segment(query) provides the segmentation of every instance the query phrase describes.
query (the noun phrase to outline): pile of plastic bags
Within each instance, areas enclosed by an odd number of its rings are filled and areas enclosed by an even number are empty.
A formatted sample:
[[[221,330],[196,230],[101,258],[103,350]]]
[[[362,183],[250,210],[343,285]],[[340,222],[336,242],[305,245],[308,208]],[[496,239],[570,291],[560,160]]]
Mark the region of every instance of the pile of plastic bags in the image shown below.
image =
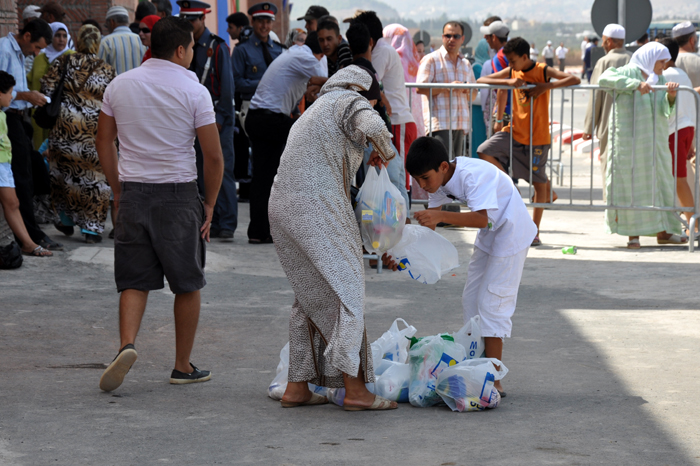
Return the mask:
[[[375,373],[375,384],[367,384],[368,390],[377,395],[401,403],[409,402],[415,407],[428,407],[444,403],[454,411],[476,411],[497,407],[500,402],[500,395],[494,386],[495,381],[503,379],[509,370],[498,359],[483,358],[484,344],[480,329],[480,318],[476,316],[454,335],[444,334],[415,339],[417,330],[403,319],[396,319],[388,330],[381,337],[371,344]],[[281,351],[277,374],[268,389],[269,397],[279,401],[286,390],[289,361],[289,348],[288,343]],[[330,389],[309,384],[309,388],[314,392],[328,397],[331,402],[342,407],[345,394],[343,387]],[[405,327],[399,331],[399,322]]]

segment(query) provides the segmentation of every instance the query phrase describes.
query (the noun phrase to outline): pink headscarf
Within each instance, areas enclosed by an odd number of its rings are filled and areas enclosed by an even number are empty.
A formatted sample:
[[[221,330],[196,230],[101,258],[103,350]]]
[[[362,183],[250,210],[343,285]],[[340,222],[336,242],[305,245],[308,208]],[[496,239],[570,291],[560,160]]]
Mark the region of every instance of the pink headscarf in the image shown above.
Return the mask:
[[[411,35],[407,28],[399,24],[395,23],[387,26],[383,29],[383,38],[392,45],[399,55],[403,66],[405,82],[415,84],[420,63],[419,56]],[[419,137],[425,134],[423,122],[422,100],[420,95],[418,95],[416,89],[406,91],[410,91],[411,111],[417,126]]]

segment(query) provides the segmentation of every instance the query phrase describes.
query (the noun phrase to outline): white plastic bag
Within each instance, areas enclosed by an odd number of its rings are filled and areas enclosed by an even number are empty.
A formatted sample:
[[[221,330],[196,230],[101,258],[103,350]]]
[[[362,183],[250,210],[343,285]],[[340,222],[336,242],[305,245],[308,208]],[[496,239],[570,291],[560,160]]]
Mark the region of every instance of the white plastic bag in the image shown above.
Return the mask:
[[[425,284],[434,284],[440,279],[442,275],[459,266],[458,252],[454,245],[438,233],[429,228],[418,225],[405,225],[401,240],[387,252],[398,264],[398,270],[406,272],[412,279]]]
[[[280,353],[280,361],[278,364],[275,377],[268,388],[268,396],[277,401],[281,400],[286,390],[288,381],[289,359],[289,341],[283,348]],[[324,387],[319,387],[310,383],[308,385],[311,391],[322,396],[327,396],[328,392],[328,388]]]
[[[466,352],[462,345],[455,343],[450,335],[445,334],[426,337],[414,344],[409,351],[409,362],[411,370],[411,375],[409,389],[409,401],[413,406],[422,407],[428,407],[440,403],[440,397],[435,391],[438,377],[443,370],[466,359]]]
[[[345,388],[331,388],[327,390],[325,395],[331,403],[335,404],[342,407],[344,403],[345,392]],[[366,383],[366,387],[371,393],[375,394],[375,384],[371,383]]]
[[[406,203],[399,190],[391,183],[386,169],[382,168],[378,175],[375,169],[370,169],[357,196],[357,205],[355,209],[356,216],[359,223],[363,244],[368,252],[381,254],[397,244],[400,240],[404,229],[407,212]]]
[[[376,391],[374,393],[389,400],[404,403],[409,402],[409,388],[411,371],[409,364],[394,362],[385,361],[390,365],[382,374],[376,377],[375,387]]]
[[[411,326],[402,318],[397,318],[392,324],[389,330],[384,333],[381,337],[371,344],[372,354],[375,370],[375,374],[381,375],[386,368],[382,366],[382,359],[395,362],[403,363],[407,362],[409,342],[408,338],[414,336],[417,331],[415,327]],[[398,325],[400,321],[407,327],[400,331]]]
[[[501,397],[494,385],[495,380],[500,380],[507,374],[508,370],[499,359],[487,358],[479,358],[464,361],[443,370],[438,376],[436,392],[452,410],[462,412],[483,410],[489,408],[496,408],[500,402]],[[500,366],[500,370],[496,370],[496,366]]]
[[[484,356],[485,346],[484,340],[482,336],[480,325],[480,316],[477,315],[473,317],[457,332],[453,335],[455,342],[460,344],[467,350],[467,359],[481,358]]]

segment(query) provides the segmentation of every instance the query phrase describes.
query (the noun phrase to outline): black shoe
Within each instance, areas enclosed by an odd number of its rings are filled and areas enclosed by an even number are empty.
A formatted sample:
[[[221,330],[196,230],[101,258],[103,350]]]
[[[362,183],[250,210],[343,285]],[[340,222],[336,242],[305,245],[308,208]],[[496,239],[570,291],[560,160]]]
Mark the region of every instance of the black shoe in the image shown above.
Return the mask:
[[[221,230],[212,228],[210,228],[210,238],[220,238]]]
[[[110,240],[111,239],[114,239],[115,235],[115,231],[113,227],[110,232],[108,236]]]
[[[190,364],[193,369],[192,373],[184,373],[174,369],[171,374],[170,383],[173,384],[185,384],[203,382],[207,381],[211,379],[211,371],[203,371],[199,369],[191,363]]]
[[[54,227],[59,231],[67,236],[70,236],[74,234],[74,227],[72,226],[65,225],[59,222],[54,222]]]
[[[232,230],[226,229],[220,229],[218,238],[223,239],[229,240],[233,240],[234,236],[234,232]]]
[[[102,235],[98,234],[99,235],[87,234],[87,233],[83,236],[85,236],[85,242],[88,244],[93,244],[102,242]]]
[[[47,236],[39,242],[40,247],[41,246],[45,249],[52,251],[63,251],[64,248],[63,245],[54,241]]]
[[[137,354],[133,344],[128,344],[123,347],[115,358],[106,369],[102,375],[99,384],[100,389],[107,392],[112,391],[119,387],[122,383],[126,374],[127,374],[137,359]]]
[[[274,243],[273,238],[270,236],[264,239],[249,238],[249,243],[252,244],[270,244]]]

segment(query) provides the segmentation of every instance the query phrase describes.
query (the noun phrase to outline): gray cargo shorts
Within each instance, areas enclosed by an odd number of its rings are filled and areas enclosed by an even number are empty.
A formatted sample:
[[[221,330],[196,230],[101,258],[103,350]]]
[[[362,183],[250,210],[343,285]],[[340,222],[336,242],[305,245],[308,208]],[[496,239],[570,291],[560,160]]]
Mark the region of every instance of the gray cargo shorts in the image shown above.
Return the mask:
[[[115,281],[119,292],[128,289],[150,291],[164,288],[163,277],[167,278],[171,291],[177,295],[202,289],[206,283],[204,275],[205,255],[205,242],[201,237],[200,229],[205,220],[204,208],[198,193],[196,182],[155,184],[149,183],[123,182],[115,230]]]
[[[532,149],[532,172],[530,169],[530,146],[522,144],[513,140],[512,174],[514,179],[521,179],[529,183],[531,172],[533,183],[546,183],[548,179],[546,172],[546,166],[550,145],[535,145]],[[495,134],[484,142],[478,147],[477,152],[494,157],[501,163],[507,174],[510,163],[510,132],[502,131]]]

